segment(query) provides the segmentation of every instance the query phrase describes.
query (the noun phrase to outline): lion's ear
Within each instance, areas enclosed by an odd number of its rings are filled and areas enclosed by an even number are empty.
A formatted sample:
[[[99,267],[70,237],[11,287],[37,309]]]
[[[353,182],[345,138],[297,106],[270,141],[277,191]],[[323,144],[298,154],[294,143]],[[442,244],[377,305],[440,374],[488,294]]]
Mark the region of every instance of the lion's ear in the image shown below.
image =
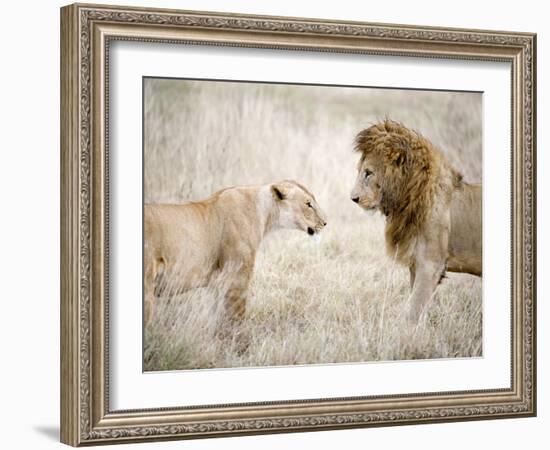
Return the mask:
[[[397,151],[393,156],[393,161],[392,161],[395,166],[400,167],[404,165],[406,161],[406,152],[402,151]]]
[[[401,167],[406,164],[407,158],[407,154],[410,150],[408,141],[398,136],[393,136],[389,142],[389,146],[391,149],[389,153],[389,159],[392,164],[397,167]]]
[[[271,186],[271,188],[273,195],[276,200],[282,200],[286,198],[286,190],[283,186],[275,184]]]
[[[392,150],[388,152],[386,156],[386,160],[388,165],[388,167],[393,167],[398,168],[405,164],[405,156],[404,152],[398,151],[400,150],[390,149]]]

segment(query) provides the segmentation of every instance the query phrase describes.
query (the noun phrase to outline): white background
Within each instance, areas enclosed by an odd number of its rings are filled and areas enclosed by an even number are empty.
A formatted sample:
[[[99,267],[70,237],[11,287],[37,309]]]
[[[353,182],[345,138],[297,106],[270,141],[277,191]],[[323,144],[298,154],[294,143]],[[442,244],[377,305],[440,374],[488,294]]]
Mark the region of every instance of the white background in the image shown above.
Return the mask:
[[[0,178],[2,198],[1,235],[2,324],[0,328],[2,372],[0,397],[2,404],[2,448],[58,448],[59,394],[59,57],[59,1],[30,2],[3,6],[2,44],[1,99],[1,149]],[[550,337],[545,327],[548,316],[548,283],[543,281],[549,265],[541,256],[549,251],[550,242],[542,230],[548,229],[549,209],[539,200],[538,224],[539,292],[539,417],[535,418],[311,433],[150,444],[141,444],[146,448],[232,449],[275,448],[366,448],[395,448],[399,446],[428,449],[453,449],[493,447],[504,448],[542,448],[547,445],[549,395],[545,379],[548,375],[547,343]],[[543,124],[550,121],[546,80],[550,75],[549,66],[543,55],[547,54],[548,34],[542,32],[548,18],[535,1],[485,3],[467,0],[452,3],[394,0],[388,9],[378,2],[375,9],[364,2],[341,0],[337,2],[278,1],[201,0],[189,1],[135,1],[133,5],[243,12],[265,14],[478,28],[521,30],[538,32],[539,73],[538,100],[539,109],[538,170],[540,175],[548,165],[548,141]],[[550,179],[539,175],[539,199],[550,187]]]
[[[506,388],[510,386],[510,302],[504,299],[510,299],[510,172],[510,65],[504,63],[439,60],[315,53],[276,52],[254,49],[238,49],[117,42],[111,46],[110,99],[111,215],[110,350],[111,408],[117,410],[212,404],[425,392]],[[235,369],[154,373],[142,373],[141,267],[142,223],[142,106],[140,93],[144,74],[151,76],[238,79],[334,84],[473,90],[483,91],[484,205],[483,358],[473,358],[386,363],[315,365],[280,368]]]

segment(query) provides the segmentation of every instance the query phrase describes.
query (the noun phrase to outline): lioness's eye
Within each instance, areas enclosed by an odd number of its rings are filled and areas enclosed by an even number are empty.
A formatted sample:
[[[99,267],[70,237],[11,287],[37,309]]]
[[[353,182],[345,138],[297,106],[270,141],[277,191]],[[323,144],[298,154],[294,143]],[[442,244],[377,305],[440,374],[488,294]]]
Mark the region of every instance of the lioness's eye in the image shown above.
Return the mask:
[[[365,171],[365,179],[366,179],[371,175],[372,175],[373,172],[367,169]]]
[[[306,204],[306,206],[310,207],[311,209],[312,207],[312,205],[310,201],[307,201]]]

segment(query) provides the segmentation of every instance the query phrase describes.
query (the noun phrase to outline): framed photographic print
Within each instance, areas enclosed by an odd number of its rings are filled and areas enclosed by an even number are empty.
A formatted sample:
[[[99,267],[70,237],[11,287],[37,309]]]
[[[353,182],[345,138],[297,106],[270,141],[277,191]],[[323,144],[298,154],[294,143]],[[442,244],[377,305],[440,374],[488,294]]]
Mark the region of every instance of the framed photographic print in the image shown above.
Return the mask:
[[[536,360],[535,257],[536,35],[528,33],[455,29],[76,4],[61,8],[62,321],[61,338],[61,441],[71,445],[98,444],[528,416],[536,415]]]

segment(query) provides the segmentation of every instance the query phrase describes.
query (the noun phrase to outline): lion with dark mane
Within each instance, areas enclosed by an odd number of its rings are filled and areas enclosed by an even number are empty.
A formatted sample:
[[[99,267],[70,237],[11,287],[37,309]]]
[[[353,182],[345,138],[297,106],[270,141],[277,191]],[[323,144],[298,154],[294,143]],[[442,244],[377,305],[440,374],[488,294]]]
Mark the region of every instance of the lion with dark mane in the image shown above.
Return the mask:
[[[428,140],[418,133],[395,121],[386,120],[361,131],[356,138],[356,149],[361,155],[355,184],[351,196],[352,200],[366,210],[379,210],[386,218],[385,234],[387,251],[398,262],[408,267],[410,272],[411,292],[409,299],[409,318],[412,323],[417,323],[421,314],[447,271],[467,273],[482,276],[482,189],[480,184],[467,184],[461,175]]]

